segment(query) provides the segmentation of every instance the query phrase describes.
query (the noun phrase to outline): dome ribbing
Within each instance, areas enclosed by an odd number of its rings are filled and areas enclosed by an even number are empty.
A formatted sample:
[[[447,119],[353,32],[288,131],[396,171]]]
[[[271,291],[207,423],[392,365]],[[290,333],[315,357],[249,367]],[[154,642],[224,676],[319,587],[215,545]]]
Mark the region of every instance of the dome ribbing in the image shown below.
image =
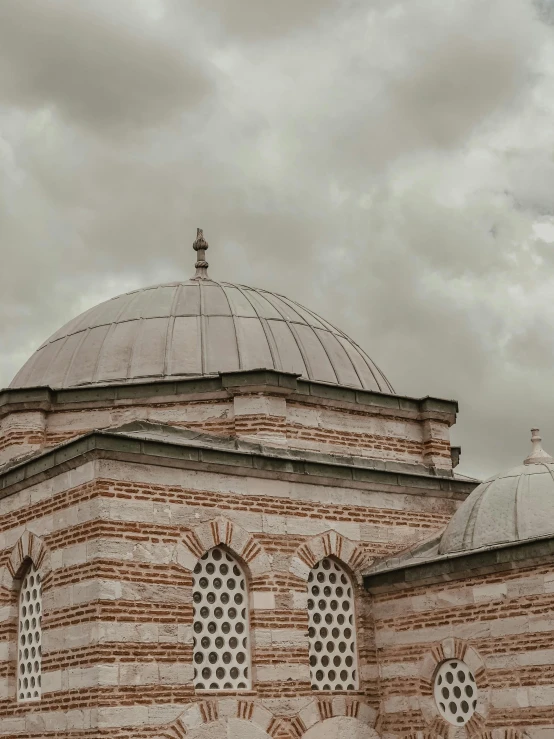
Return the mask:
[[[439,555],[479,549],[554,535],[554,463],[551,457],[542,449],[537,429],[533,429],[533,450],[522,465],[488,479],[478,486],[455,513],[440,540]]]
[[[383,392],[393,392],[392,386],[370,358],[349,337],[322,318],[291,300],[271,292],[209,279],[193,280],[145,288],[116,297],[90,309],[62,327],[36,351],[17,374],[9,387],[31,387],[48,385],[54,388],[77,387],[111,383],[115,384],[217,374],[221,372],[264,368],[296,373],[311,380]]]

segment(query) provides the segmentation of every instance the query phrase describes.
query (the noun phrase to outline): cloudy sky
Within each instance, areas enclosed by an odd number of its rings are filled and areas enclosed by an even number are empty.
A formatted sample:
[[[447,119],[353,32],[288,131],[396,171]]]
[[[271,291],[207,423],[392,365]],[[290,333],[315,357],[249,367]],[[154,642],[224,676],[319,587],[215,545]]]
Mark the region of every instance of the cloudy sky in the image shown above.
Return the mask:
[[[480,477],[519,462],[527,453],[530,426],[540,425],[546,446],[554,452],[554,4],[549,0],[290,0],[264,3],[240,0],[2,0],[0,12],[0,384],[4,387],[39,343],[71,317],[101,300],[137,287],[192,276],[194,257],[190,246],[199,225],[210,243],[210,276],[280,291],[316,310],[350,333],[384,370],[399,394],[458,398],[461,409],[453,440],[462,445],[461,472]]]

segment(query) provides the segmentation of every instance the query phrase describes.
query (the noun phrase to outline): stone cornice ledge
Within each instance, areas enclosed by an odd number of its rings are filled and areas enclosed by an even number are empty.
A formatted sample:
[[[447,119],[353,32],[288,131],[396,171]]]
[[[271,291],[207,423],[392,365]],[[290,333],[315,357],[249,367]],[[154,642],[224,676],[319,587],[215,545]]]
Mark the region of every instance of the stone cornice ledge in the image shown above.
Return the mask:
[[[0,498],[36,482],[39,478],[60,472],[60,467],[74,467],[91,458],[108,457],[196,469],[215,469],[236,474],[287,479],[318,481],[335,486],[376,489],[385,486],[396,491],[400,489],[407,494],[422,494],[425,490],[436,496],[464,500],[477,484],[451,478],[374,468],[360,460],[360,464],[339,464],[328,455],[311,453],[309,459],[260,450],[247,451],[209,447],[192,441],[176,443],[169,441],[139,439],[120,432],[94,431],[0,470]]]
[[[93,406],[109,404],[124,404],[134,401],[157,400],[161,402],[177,397],[203,398],[232,396],[241,393],[253,393],[284,394],[324,401],[332,401],[403,414],[416,414],[421,418],[435,418],[454,424],[458,408],[457,401],[427,397],[419,398],[376,392],[300,379],[297,374],[261,369],[236,372],[220,373],[219,375],[188,378],[90,386],[79,388],[55,389],[48,387],[24,388],[9,388],[0,391],[0,418],[12,412],[29,411],[49,411],[55,406],[64,408],[86,404]]]

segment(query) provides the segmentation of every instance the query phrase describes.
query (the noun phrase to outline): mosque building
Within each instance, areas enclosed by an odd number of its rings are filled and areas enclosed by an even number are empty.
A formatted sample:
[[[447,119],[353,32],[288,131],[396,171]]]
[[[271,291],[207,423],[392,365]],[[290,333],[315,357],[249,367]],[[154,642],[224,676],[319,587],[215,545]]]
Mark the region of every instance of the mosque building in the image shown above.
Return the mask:
[[[458,409],[456,401],[399,395],[363,349],[324,318],[280,294],[210,279],[202,230],[195,241],[196,273],[193,279],[141,289],[104,302],[70,321],[39,347],[0,396],[0,739],[554,739],[554,463],[534,429],[532,451],[522,465],[483,483],[455,474],[460,452],[449,440]]]

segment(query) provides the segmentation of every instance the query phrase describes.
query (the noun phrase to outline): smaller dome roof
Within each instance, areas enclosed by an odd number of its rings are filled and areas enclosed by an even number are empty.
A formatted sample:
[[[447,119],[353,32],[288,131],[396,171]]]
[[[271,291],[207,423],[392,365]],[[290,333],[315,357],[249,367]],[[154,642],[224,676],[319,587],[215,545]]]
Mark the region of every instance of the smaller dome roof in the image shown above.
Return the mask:
[[[532,429],[533,450],[523,464],[507,472],[493,476],[479,485],[454,514],[440,541],[439,555],[479,549],[554,535],[554,461],[542,448],[538,429]]]

